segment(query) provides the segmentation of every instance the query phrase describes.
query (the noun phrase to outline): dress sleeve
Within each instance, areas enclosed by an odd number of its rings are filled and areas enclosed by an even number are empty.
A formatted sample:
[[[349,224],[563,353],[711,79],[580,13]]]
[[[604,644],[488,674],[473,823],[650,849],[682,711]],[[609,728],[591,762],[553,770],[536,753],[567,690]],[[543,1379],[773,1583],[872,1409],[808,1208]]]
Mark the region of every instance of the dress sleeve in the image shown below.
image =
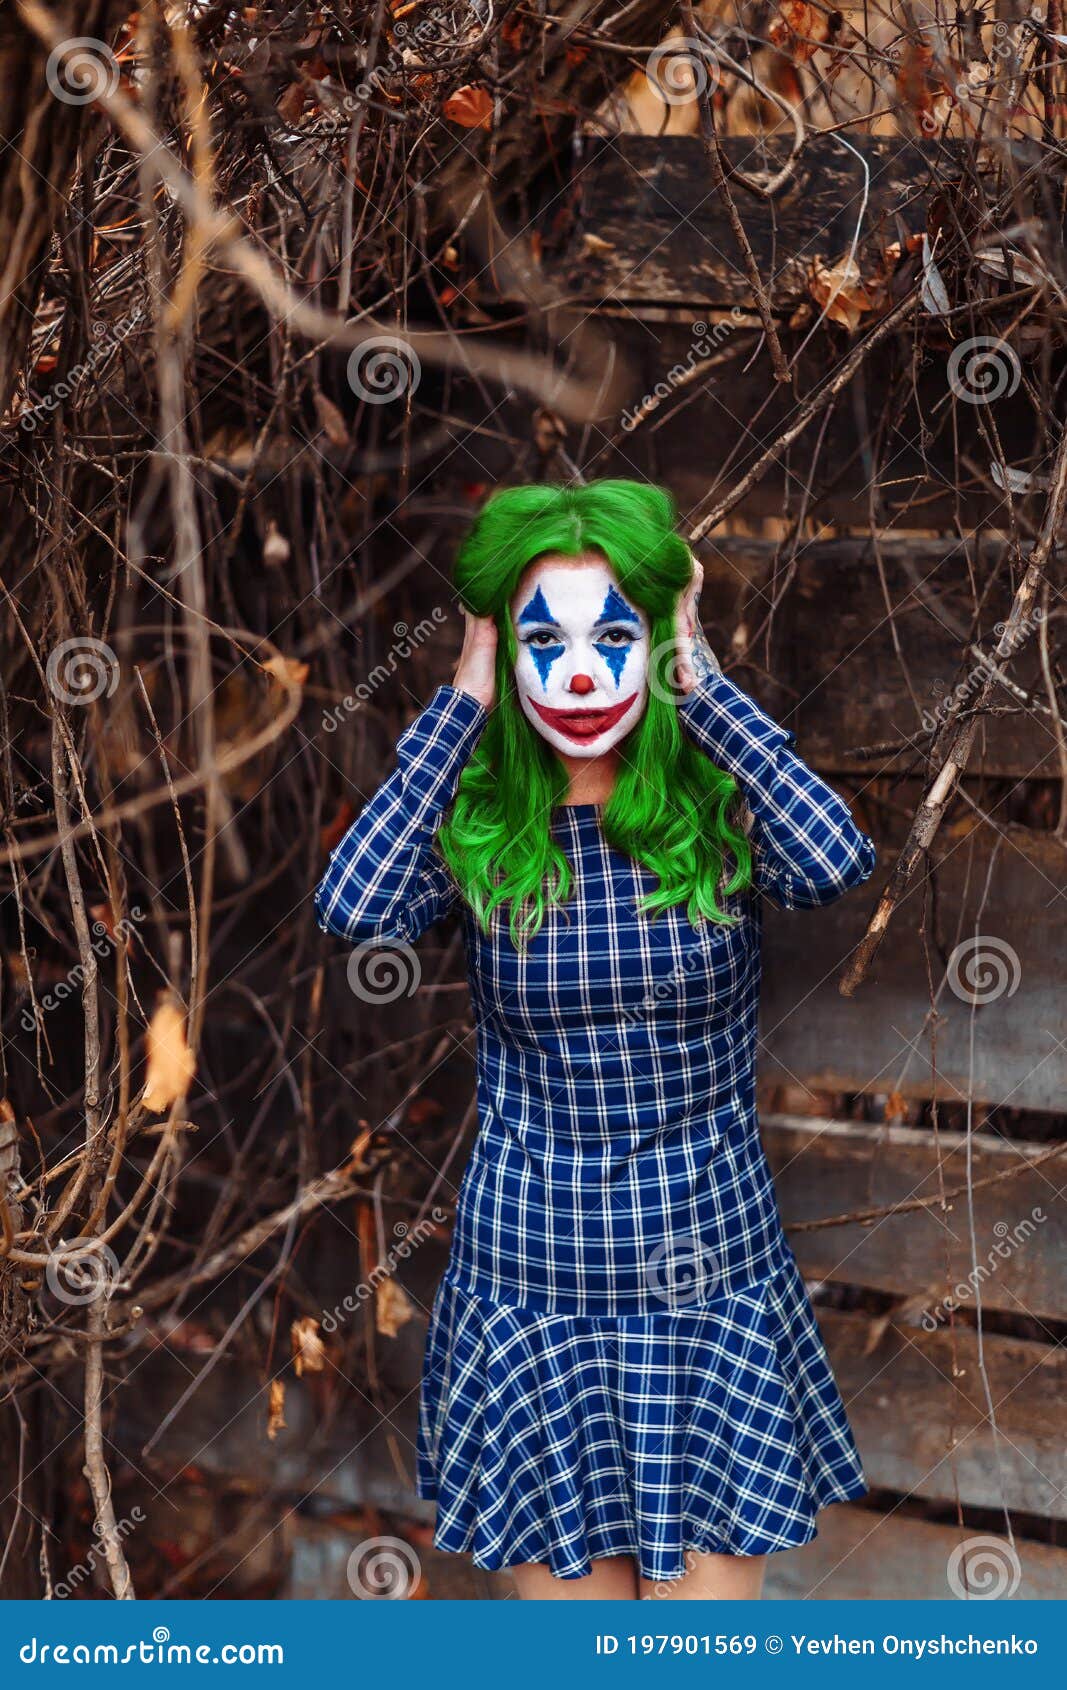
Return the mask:
[[[794,753],[795,736],[769,718],[749,696],[721,673],[704,678],[678,707],[688,735],[717,765],[735,777],[754,819],[751,833],[754,855],[754,884],[784,909],[810,908],[828,903],[869,877],[876,863],[873,842],[857,827],[845,802]]]
[[[434,837],[458,787],[460,776],[488,719],[486,710],[473,696],[444,685],[398,741],[396,770],[371,798],[330,856],[328,866],[315,894],[316,916],[321,929],[357,944],[410,943],[451,909],[458,893],[446,866],[434,852]]]

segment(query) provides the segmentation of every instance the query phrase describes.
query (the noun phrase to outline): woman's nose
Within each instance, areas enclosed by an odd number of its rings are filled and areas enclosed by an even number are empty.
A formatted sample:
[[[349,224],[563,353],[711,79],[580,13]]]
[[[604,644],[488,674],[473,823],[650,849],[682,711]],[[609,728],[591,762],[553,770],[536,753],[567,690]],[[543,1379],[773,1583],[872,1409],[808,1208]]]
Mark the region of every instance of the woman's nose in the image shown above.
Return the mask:
[[[581,696],[587,695],[594,690],[595,683],[591,677],[583,673],[576,673],[572,678],[569,684],[569,690]]]

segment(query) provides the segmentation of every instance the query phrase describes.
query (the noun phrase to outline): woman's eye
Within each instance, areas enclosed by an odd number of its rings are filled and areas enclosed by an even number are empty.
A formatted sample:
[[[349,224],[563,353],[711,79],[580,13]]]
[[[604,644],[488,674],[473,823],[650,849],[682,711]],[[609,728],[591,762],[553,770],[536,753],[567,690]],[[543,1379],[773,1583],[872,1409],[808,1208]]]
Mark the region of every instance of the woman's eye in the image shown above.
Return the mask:
[[[561,642],[558,636],[547,630],[539,630],[527,636],[523,643],[538,649],[546,649],[559,646]]]
[[[637,637],[632,631],[624,628],[606,630],[598,635],[596,643],[600,645],[606,645],[616,647],[633,644]]]

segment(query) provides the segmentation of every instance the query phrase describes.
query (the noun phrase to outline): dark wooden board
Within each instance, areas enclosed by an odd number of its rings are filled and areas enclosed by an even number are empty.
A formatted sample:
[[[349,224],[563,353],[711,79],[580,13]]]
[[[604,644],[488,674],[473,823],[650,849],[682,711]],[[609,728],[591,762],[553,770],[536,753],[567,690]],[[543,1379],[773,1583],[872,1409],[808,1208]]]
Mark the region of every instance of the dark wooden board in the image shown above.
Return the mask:
[[[720,535],[700,548],[705,567],[705,620],[715,648],[728,652],[742,618],[751,636],[765,622],[769,604],[791,575],[783,601],[772,622],[768,667],[775,684],[754,681],[765,707],[797,732],[800,752],[823,773],[856,772],[868,777],[881,770],[905,771],[921,767],[909,741],[939,720],[956,687],[971,697],[981,669],[971,647],[992,651],[1013,592],[1012,567],[1001,542],[888,536],[802,542],[791,565],[791,549],[765,540]],[[1001,687],[994,702],[1009,714],[988,717],[980,724],[968,771],[1019,779],[1057,776],[1059,769],[1053,725],[1045,714],[1028,712],[1013,693]],[[1004,670],[1009,679],[1044,702],[1036,628]],[[857,749],[900,742],[900,750],[873,758],[854,755]],[[978,622],[972,621],[976,581],[985,595]],[[756,650],[762,664],[769,654],[761,639]]]
[[[994,838],[998,856],[990,871],[990,845],[986,829],[958,838],[942,837],[937,844],[935,947],[930,962],[938,986],[957,947],[981,934],[985,951],[1002,959],[1003,994],[974,1008],[946,984],[937,1002],[936,1078],[932,1071],[927,966],[921,934],[923,880],[918,876],[895,915],[891,940],[880,948],[870,975],[852,1000],[843,999],[836,988],[842,967],[863,934],[876,896],[894,861],[893,849],[883,849],[874,880],[825,909],[795,912],[766,909],[760,1060],[761,1075],[832,1091],[899,1092],[908,1097],[965,1097],[1025,1109],[1062,1111],[1067,1093],[1067,992],[1063,967],[1067,949],[1067,856],[1051,835],[1015,832]],[[965,986],[966,974],[957,967],[952,976]]]
[[[702,141],[696,137],[619,136],[594,143],[575,184],[580,196],[574,241],[550,273],[553,284],[586,304],[673,304],[721,307],[751,303],[751,290],[737,243],[711,179]],[[817,257],[830,266],[850,252],[858,222],[861,228],[860,255],[864,272],[887,245],[926,227],[932,160],[940,155],[939,170],[951,177],[959,145],[940,149],[895,137],[856,136],[849,147],[829,136],[812,136],[789,185],[769,202],[737,184],[733,190],[759,268],[776,310],[790,310],[806,293],[807,278]],[[721,148],[732,167],[754,174],[785,162],[788,146],[751,137],[724,137]],[[864,211],[865,163],[870,172],[870,192]]]
[[[950,1558],[961,1543],[980,1537],[984,1542],[990,1534],[969,1529],[928,1523],[898,1514],[883,1514],[850,1505],[836,1505],[821,1513],[817,1540],[804,1548],[771,1555],[763,1594],[769,1599],[844,1600],[949,1600],[957,1596],[947,1579]],[[1015,1538],[1021,1576],[1011,1599],[1062,1600],[1067,1592],[1067,1550]],[[956,1628],[944,1627],[953,1634],[967,1633],[967,1609],[961,1604]],[[1010,1580],[1009,1546],[1004,1538],[997,1564],[1007,1564]],[[980,1590],[978,1563],[972,1561],[971,1589]],[[894,1629],[888,1620],[883,1630]]]
[[[968,1172],[967,1134],[940,1132],[940,1160],[931,1131],[897,1126],[875,1126],[766,1114],[760,1122],[787,1234],[807,1279],[844,1282],[908,1297],[922,1296],[931,1310],[950,1293],[960,1305],[974,1310],[973,1261],[982,1267],[977,1281],[983,1308],[1067,1320],[1067,1206],[1059,1192],[1067,1176],[1067,1153],[1036,1167],[1032,1164],[1048,1147],[1000,1139],[988,1132],[971,1134],[974,1219],[973,1251],[966,1196],[871,1221],[797,1232],[796,1224],[893,1206],[967,1186]],[[1011,1175],[985,1185],[990,1176]]]
[[[1004,1508],[1046,1518],[1067,1519],[1067,1441],[1064,1436],[1064,1406],[1067,1401],[1067,1353],[1060,1347],[986,1333],[980,1358],[977,1333],[962,1324],[929,1332],[918,1326],[876,1328],[866,1315],[819,1309],[819,1323],[872,1488],[995,1510]],[[983,1376],[983,1364],[998,1435],[993,1434]]]

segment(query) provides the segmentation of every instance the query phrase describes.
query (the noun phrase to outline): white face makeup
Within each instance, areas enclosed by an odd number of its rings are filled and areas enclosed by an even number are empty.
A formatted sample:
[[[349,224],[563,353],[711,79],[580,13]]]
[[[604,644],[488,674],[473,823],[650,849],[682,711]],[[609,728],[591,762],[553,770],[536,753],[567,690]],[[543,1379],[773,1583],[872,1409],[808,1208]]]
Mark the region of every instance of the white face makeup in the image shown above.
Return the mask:
[[[586,561],[548,557],[528,569],[510,606],[518,649],[515,677],[521,708],[534,727],[553,748],[569,757],[595,758],[617,746],[641,718],[646,704],[650,625],[645,614],[626,599],[609,564],[593,556]]]

